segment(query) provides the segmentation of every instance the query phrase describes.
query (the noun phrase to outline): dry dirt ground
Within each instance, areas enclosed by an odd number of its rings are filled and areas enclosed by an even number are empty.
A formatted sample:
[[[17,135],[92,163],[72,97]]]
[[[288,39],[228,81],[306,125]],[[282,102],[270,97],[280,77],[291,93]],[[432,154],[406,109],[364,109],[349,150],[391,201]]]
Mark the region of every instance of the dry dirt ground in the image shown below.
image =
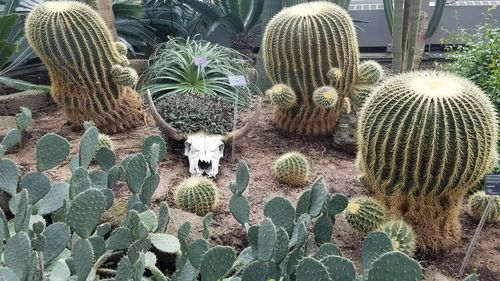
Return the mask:
[[[307,188],[292,188],[277,182],[273,176],[273,162],[283,153],[294,150],[304,153],[310,161],[312,170],[311,181],[318,176],[323,176],[331,193],[340,192],[350,197],[366,193],[359,179],[354,157],[331,150],[329,138],[319,139],[303,138],[280,132],[273,125],[271,119],[271,107],[264,103],[261,121],[246,139],[238,141],[236,148],[236,162],[230,162],[230,147],[226,146],[226,154],[221,162],[221,171],[216,181],[219,187],[220,197],[220,204],[214,215],[214,220],[212,225],[211,240],[215,243],[236,246],[239,250],[246,246],[243,229],[230,214],[227,203],[231,194],[228,185],[233,179],[238,160],[245,160],[250,168],[251,176],[249,187],[246,193],[252,205],[251,222],[260,222],[263,217],[263,208],[266,202],[276,196],[286,197],[295,204],[300,194]],[[49,132],[60,134],[69,140],[72,146],[72,154],[76,153],[81,133],[71,131],[65,124],[65,118],[62,110],[56,109],[46,113],[39,113],[28,130],[28,137],[23,149],[16,154],[7,155],[27,171],[35,169],[35,144],[40,137]],[[459,268],[477,224],[463,211],[461,218],[463,229],[463,237],[454,250],[430,256],[420,255],[416,257],[426,269],[426,274],[430,280],[448,280],[445,276],[455,276]],[[488,281],[500,280],[500,228],[498,223],[485,226],[467,271],[475,267],[481,275],[480,280]],[[177,184],[188,176],[188,163],[180,150],[174,150],[169,153],[159,166],[161,181],[154,198],[156,204],[166,200],[170,206],[174,207],[172,196]],[[360,247],[364,237],[350,227],[340,215],[335,226],[333,241],[342,249],[344,254],[359,263]],[[118,156],[121,160],[125,155],[139,152],[146,136],[159,133],[153,123],[127,133],[112,136]],[[194,230],[199,230],[200,218],[193,215],[174,210],[171,231],[175,230],[184,220],[192,220]],[[67,180],[70,176],[69,160],[47,173],[54,180]],[[129,195],[124,185],[116,186],[117,202],[124,201]],[[116,214],[107,217],[116,218]]]

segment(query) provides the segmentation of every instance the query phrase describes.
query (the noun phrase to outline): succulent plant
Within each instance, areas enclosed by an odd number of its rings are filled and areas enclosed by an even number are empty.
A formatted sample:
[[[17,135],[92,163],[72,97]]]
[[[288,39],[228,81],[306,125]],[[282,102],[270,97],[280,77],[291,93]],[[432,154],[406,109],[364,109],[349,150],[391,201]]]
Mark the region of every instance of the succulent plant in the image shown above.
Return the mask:
[[[110,150],[113,150],[114,148],[113,142],[109,136],[105,134],[99,134],[99,148],[105,147],[106,148]]]
[[[485,174],[493,168],[495,161],[498,133],[496,112],[491,102],[479,88],[467,80],[449,73],[429,71],[421,71],[399,75],[383,83],[366,101],[360,114],[358,125],[358,152],[359,164],[365,186],[393,213],[402,215],[406,222],[412,225],[417,234],[420,247],[429,250],[449,248],[460,240],[460,225],[458,219],[459,210],[464,194],[481,180]]]
[[[344,97],[349,97],[358,75],[359,55],[355,29],[351,18],[344,9],[332,3],[324,2],[312,2],[295,5],[284,9],[271,19],[266,28],[262,45],[265,68],[273,84],[285,84],[293,90],[298,98],[295,107],[282,107],[277,103],[274,112],[274,121],[279,127],[291,132],[308,135],[324,135],[333,131],[342,111]],[[336,104],[326,109],[316,105],[313,101],[313,92],[324,85],[334,88],[338,95]],[[331,79],[332,75],[339,79]],[[301,36],[307,32],[308,36]]]
[[[375,90],[375,86],[371,85],[358,84],[354,86],[353,93],[351,97],[352,102],[358,107],[362,107],[364,103],[374,91]]]
[[[392,241],[393,249],[400,251],[406,254],[410,257],[414,255],[416,248],[416,236],[411,226],[410,226],[400,219],[391,220],[383,224],[380,228],[380,230],[386,233]]]
[[[324,86],[317,89],[313,92],[313,96],[312,99],[314,104],[320,108],[325,109],[330,109],[334,108],[334,107],[338,101],[338,94],[335,89],[335,88],[327,86]]]
[[[383,206],[376,200],[370,197],[360,196],[350,200],[347,207],[345,211],[345,216],[348,223],[354,228],[359,231],[366,233],[377,230],[387,217],[387,212]]]
[[[185,211],[197,214],[198,215],[204,215],[215,210],[218,204],[218,188],[212,180],[201,176],[193,176],[180,183],[176,190],[175,197],[175,203],[177,207]]]
[[[67,116],[75,126],[80,126],[84,121],[91,120],[103,131],[109,133],[121,132],[138,125],[143,121],[139,96],[132,88],[137,82],[137,74],[134,69],[130,68],[127,58],[124,54],[123,46],[113,43],[111,35],[104,22],[96,12],[86,4],[70,1],[56,2],[47,2],[33,9],[26,21],[26,33],[30,44],[41,59],[48,67],[52,83],[52,96],[56,102],[64,108]]]
[[[272,87],[268,90],[266,92],[267,95],[269,95],[273,103],[274,104],[283,108],[291,108],[296,105],[297,99],[295,92],[289,87],[287,85],[283,84],[277,84]]]
[[[468,203],[470,215],[475,219],[479,221],[482,217],[485,210],[492,196],[485,195],[487,194],[483,191],[479,191],[470,196]],[[500,196],[494,196],[493,201],[488,214],[486,218],[486,222],[491,223],[500,220]]]
[[[275,164],[275,175],[278,180],[283,183],[294,186],[299,186],[304,184],[308,182],[310,174],[310,166],[308,161],[304,155],[298,152],[289,152],[279,157]]]
[[[359,77],[357,82],[360,84],[367,85],[372,85],[376,84],[382,80],[383,76],[383,70],[380,64],[379,64],[375,61],[371,60],[367,60],[360,64],[359,69]]]

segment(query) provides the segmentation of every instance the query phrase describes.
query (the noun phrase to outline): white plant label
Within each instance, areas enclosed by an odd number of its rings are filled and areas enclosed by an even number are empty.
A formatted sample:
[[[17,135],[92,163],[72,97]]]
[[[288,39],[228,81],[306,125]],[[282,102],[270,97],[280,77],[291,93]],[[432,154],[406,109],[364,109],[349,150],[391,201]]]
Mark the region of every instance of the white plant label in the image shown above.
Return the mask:
[[[193,58],[193,64],[197,66],[203,65],[207,63],[207,57],[202,55],[201,56],[197,56]]]
[[[484,179],[485,189],[485,193],[492,196],[495,195],[500,195],[500,174],[487,174]]]
[[[236,75],[232,76],[228,76],[228,79],[231,86],[236,87],[245,87],[247,86],[247,82],[245,76],[241,75]]]

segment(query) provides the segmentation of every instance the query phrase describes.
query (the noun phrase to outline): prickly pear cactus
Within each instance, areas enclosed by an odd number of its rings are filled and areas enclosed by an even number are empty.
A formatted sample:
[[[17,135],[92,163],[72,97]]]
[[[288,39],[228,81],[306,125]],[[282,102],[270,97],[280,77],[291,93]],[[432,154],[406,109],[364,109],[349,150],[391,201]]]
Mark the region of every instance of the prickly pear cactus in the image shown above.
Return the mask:
[[[104,22],[94,10],[85,4],[71,1],[61,1],[56,3],[52,2],[47,2],[33,9],[26,21],[25,29],[30,44],[48,68],[52,83],[52,96],[57,103],[62,106],[71,122],[76,126],[80,126],[84,121],[91,120],[104,132],[113,133],[124,131],[140,124],[142,117],[139,96],[132,88],[138,80],[137,73],[130,67],[122,45],[112,42],[112,37]]]
[[[291,132],[308,135],[324,135],[332,132],[340,116],[344,97],[350,96],[352,86],[356,81],[358,74],[359,55],[355,29],[352,20],[346,11],[337,5],[326,2],[313,2],[301,4],[286,8],[276,15],[268,24],[263,39],[264,64],[267,72],[273,84],[287,84],[295,93],[297,102],[295,106],[287,108],[277,105],[274,110],[274,120],[279,127]],[[336,102],[333,107],[324,108],[316,105],[313,101],[313,92],[322,86],[329,86],[336,89]],[[338,73],[339,79],[333,80],[329,78],[328,73],[333,68],[339,69]]]
[[[283,155],[276,161],[275,166],[275,175],[278,180],[283,183],[294,186],[299,186],[304,184],[308,182],[310,174],[310,166],[308,161],[305,156],[300,153],[296,152],[290,152]]]
[[[350,200],[345,211],[345,216],[348,223],[354,228],[359,231],[366,233],[373,231],[379,228],[384,221],[387,217],[387,212],[383,206],[379,202],[372,198],[362,196],[364,197],[360,197],[354,198]]]
[[[185,211],[197,214],[198,215],[204,215],[214,210],[218,204],[218,189],[213,181],[207,178],[200,176],[192,176],[181,183],[177,188],[175,196],[175,202],[177,207]]]
[[[487,195],[484,191],[480,191],[475,193],[470,197],[468,202],[469,210],[470,215],[475,219],[480,221],[491,197]],[[487,217],[485,222],[491,223],[500,220],[500,196],[494,196],[492,205],[491,206]]]
[[[381,84],[365,103],[359,117],[357,132],[359,165],[366,188],[374,194],[392,212],[402,215],[406,222],[412,225],[418,236],[420,246],[428,250],[449,248],[460,240],[460,226],[458,215],[462,200],[467,191],[477,185],[484,175],[492,169],[495,162],[498,139],[498,133],[496,112],[491,102],[479,88],[469,81],[450,73],[430,71],[421,71],[399,75]]]
[[[389,237],[391,239],[394,250],[401,251],[409,256],[413,256],[415,252],[416,248],[416,236],[411,226],[405,223],[403,220],[399,219],[400,220],[392,220],[385,223],[380,227],[381,231],[385,232]]]

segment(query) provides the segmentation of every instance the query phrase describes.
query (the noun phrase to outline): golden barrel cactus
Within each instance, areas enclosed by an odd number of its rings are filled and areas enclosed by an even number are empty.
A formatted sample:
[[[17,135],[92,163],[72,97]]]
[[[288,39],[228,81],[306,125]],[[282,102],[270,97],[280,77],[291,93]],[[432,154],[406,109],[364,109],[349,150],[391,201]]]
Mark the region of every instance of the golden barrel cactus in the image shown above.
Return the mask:
[[[498,134],[496,112],[491,102],[479,88],[467,80],[446,72],[422,71],[402,74],[382,83],[363,105],[358,122],[358,157],[363,180],[367,188],[393,212],[401,213],[407,222],[412,224],[419,237],[421,247],[428,250],[446,249],[460,240],[460,225],[458,219],[459,210],[465,193],[477,184],[492,167],[496,156]]]
[[[57,103],[64,108],[67,115],[74,126],[80,126],[85,121],[93,121],[100,130],[107,133],[121,132],[138,125],[142,121],[141,105],[139,97],[132,87],[137,83],[138,77],[134,69],[130,68],[126,55],[126,50],[121,43],[112,42],[112,37],[103,20],[92,8],[85,4],[71,1],[59,1],[57,2],[47,2],[37,7],[31,12],[26,21],[25,30],[30,44],[38,55],[48,68],[52,84],[52,96]]]
[[[332,3],[326,2],[311,2],[285,8],[270,21],[265,32],[262,44],[265,68],[273,84],[284,84],[291,88],[296,95],[294,105],[283,107],[276,104],[274,111],[274,119],[278,127],[290,132],[308,135],[325,135],[332,132],[342,112],[344,98],[350,96],[359,73],[359,55],[357,39],[353,21],[344,9]],[[329,104],[325,107],[323,103],[314,103],[313,94],[317,89],[325,86],[333,87],[335,96],[329,99],[336,102],[333,106]]]

